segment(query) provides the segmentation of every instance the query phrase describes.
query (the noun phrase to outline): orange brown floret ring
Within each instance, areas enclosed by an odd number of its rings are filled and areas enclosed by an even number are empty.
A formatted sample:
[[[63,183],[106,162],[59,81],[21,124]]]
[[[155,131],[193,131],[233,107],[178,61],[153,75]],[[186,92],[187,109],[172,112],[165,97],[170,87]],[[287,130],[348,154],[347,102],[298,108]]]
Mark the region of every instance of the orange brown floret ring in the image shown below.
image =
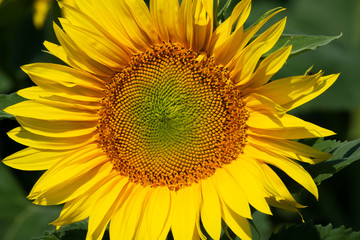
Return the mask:
[[[99,111],[100,117],[98,128],[100,145],[105,153],[111,160],[116,170],[122,175],[128,177],[130,181],[147,186],[166,186],[172,190],[177,190],[213,175],[216,169],[234,160],[241,153],[246,140],[246,134],[248,113],[244,106],[244,102],[240,91],[236,89],[229,77],[229,73],[224,67],[216,65],[213,58],[208,58],[179,44],[171,43],[165,43],[155,46],[145,52],[133,56],[128,66],[114,76],[104,92],[105,96],[101,101],[102,107]]]

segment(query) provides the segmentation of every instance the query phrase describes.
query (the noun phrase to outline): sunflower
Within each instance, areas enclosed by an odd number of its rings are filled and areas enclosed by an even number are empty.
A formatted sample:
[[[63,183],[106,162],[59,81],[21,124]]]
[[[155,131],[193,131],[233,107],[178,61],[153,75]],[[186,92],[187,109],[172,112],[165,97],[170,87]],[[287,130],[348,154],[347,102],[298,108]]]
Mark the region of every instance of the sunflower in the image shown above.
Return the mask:
[[[22,67],[36,85],[17,92],[28,100],[6,108],[6,112],[13,114],[21,125],[8,133],[10,138],[28,147],[2,160],[6,165],[23,170],[46,170],[27,196],[37,205],[51,205],[64,204],[61,214],[53,223],[57,228],[89,218],[87,239],[101,239],[108,224],[111,239],[164,239],[171,232],[175,240],[205,238],[205,233],[214,239],[220,239],[222,222],[226,223],[233,232],[242,239],[252,239],[248,221],[251,217],[250,206],[266,214],[271,214],[270,205],[296,212],[302,206],[295,201],[273,168],[278,168],[300,184],[317,198],[318,194],[315,182],[298,162],[313,164],[326,160],[329,155],[293,140],[298,139],[330,136],[333,132],[286,113],[314,98],[333,84],[338,75],[323,76],[323,72],[269,81],[283,65],[291,52],[291,46],[284,47],[263,58],[264,54],[271,50],[283,31],[286,19],[282,19],[256,37],[258,30],[271,18],[283,9],[273,10],[256,24],[245,30],[244,23],[250,12],[251,0],[243,0],[236,5],[228,19],[214,30],[213,0],[183,0],[180,5],[178,0],[151,0],[148,8],[142,0],[77,1],[59,2],[65,17],[60,19],[61,28],[54,23],[54,30],[60,45],[44,42],[47,51],[67,64],[33,63]]]
[[[39,29],[43,28],[46,18],[52,3],[52,0],[35,0],[33,3],[34,14],[33,15],[33,23],[36,28]]]
[[[54,1],[52,0],[34,0],[33,3],[33,23],[36,29],[42,29],[44,26],[45,21],[48,15],[50,9]],[[71,0],[61,0],[65,3],[68,3],[68,1],[73,1]],[[3,0],[0,0],[0,5],[1,3],[1,1]]]

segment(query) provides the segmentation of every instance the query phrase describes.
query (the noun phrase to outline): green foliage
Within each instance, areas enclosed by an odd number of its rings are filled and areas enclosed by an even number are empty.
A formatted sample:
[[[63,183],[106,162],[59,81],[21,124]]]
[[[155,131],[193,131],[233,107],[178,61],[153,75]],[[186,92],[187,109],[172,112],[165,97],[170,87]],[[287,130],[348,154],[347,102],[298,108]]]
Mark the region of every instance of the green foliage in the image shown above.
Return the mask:
[[[25,98],[23,98],[15,93],[11,93],[13,94],[0,94],[0,120],[5,119],[14,119],[14,116],[3,111],[6,107],[13,105],[17,103],[25,100]]]
[[[332,41],[341,37],[343,35],[341,34],[337,36],[326,36],[316,35],[312,36],[308,35],[283,34],[273,48],[267,53],[262,57],[265,57],[269,55],[279,49],[285,46],[292,45],[292,50],[290,56],[292,56],[306,51],[313,50],[321,46],[324,46],[328,44]]]
[[[22,189],[12,175],[3,164],[0,164],[0,196],[7,196],[5,197],[0,197],[0,239],[5,240],[16,240],[29,239],[29,237],[39,235],[46,229],[50,230],[56,228],[53,226],[49,226],[48,223],[56,219],[59,213],[59,207],[46,207],[33,205],[31,202],[26,199],[25,194]]]
[[[319,184],[324,180],[329,178],[335,173],[354,162],[360,159],[360,139],[357,140],[341,142],[332,140],[325,141],[321,140],[316,141],[313,147],[314,147],[322,151],[332,153],[332,155],[330,159],[326,161],[319,164],[306,166],[306,170],[311,174],[317,184]]]
[[[11,88],[13,84],[11,77],[4,71],[1,68],[0,71],[0,93],[2,92],[6,92],[10,90],[11,90]]]
[[[258,239],[281,240],[301,240],[305,239],[314,240],[356,240],[360,239],[360,232],[353,231],[351,228],[346,228],[342,226],[338,228],[333,228],[332,224],[325,226],[319,225],[315,225],[311,222],[293,225],[286,227],[281,228],[279,232],[271,234],[270,238],[266,238],[262,235],[253,231],[253,239]],[[239,240],[241,239],[231,232],[230,234],[223,234],[220,240]]]
[[[46,232],[44,236],[35,238],[32,240],[81,240],[86,238],[88,221],[83,221],[81,222],[80,222],[65,226],[61,227],[59,231],[58,232],[54,231],[50,232]],[[107,230],[103,239],[103,240],[107,240],[109,239],[108,232]]]
[[[294,225],[289,227],[285,227],[281,229],[279,233],[272,234],[269,240],[301,240],[305,239],[314,240],[353,240],[360,239],[360,232],[353,232],[352,229],[347,229],[343,226],[339,227],[340,228],[335,228],[330,224],[326,226],[314,225],[310,222],[309,223],[305,223],[298,225]]]
[[[223,5],[220,11],[219,9],[221,1],[219,0],[217,0],[216,6],[214,10],[214,28],[215,28],[221,24],[227,17],[231,9],[230,8],[232,1],[233,0],[227,0]]]

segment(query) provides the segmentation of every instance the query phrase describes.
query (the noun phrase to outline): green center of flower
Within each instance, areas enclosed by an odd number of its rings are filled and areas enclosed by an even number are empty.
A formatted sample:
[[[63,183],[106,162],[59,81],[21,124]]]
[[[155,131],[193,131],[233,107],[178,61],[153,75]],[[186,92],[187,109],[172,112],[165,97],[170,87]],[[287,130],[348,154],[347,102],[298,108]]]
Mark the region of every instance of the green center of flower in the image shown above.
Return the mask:
[[[128,177],[130,181],[154,187],[159,186],[166,186],[173,190],[177,190],[214,174],[215,170],[235,159],[241,152],[246,140],[246,121],[248,114],[245,108],[241,94],[230,81],[227,70],[215,64],[213,60],[176,44],[164,43],[151,49],[144,53],[133,56],[128,66],[114,76],[107,87],[100,111],[99,129],[99,141],[103,150],[112,162],[115,168],[120,174]]]

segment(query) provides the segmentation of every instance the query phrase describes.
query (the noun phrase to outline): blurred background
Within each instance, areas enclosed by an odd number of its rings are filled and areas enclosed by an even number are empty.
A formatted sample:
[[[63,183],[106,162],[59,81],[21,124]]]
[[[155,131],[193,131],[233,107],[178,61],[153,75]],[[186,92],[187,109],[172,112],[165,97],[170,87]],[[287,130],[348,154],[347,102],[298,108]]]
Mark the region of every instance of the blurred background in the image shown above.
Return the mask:
[[[252,12],[247,24],[248,26],[270,9],[280,6],[287,8],[285,12],[281,13],[271,21],[272,25],[277,20],[287,16],[287,25],[284,33],[296,34],[337,36],[342,33],[342,37],[323,47],[290,58],[287,63],[274,79],[295,75],[302,75],[309,67],[313,66],[313,73],[323,69],[326,75],[341,72],[339,79],[327,92],[293,112],[297,116],[337,132],[336,136],[329,138],[343,141],[360,138],[360,1],[356,0],[341,1],[337,0],[253,0]],[[56,20],[61,14],[55,0],[0,0],[0,94],[7,94],[15,92],[19,89],[33,85],[26,75],[20,69],[21,65],[36,62],[60,62],[45,52],[42,44],[45,40],[56,42],[51,23]],[[60,211],[59,207],[41,207],[32,205],[25,197],[29,192],[32,186],[41,175],[41,172],[27,172],[10,169],[0,162],[0,239],[6,240],[23,239],[29,239],[33,236],[41,236],[46,231],[53,231],[54,227],[47,224],[56,219]],[[360,232],[360,193],[359,189],[360,177],[360,161],[341,171],[322,183],[319,187],[319,202],[310,197],[300,197],[301,203],[309,207],[301,211],[306,222],[312,219],[315,224],[327,225],[331,223],[336,227],[344,225]],[[274,217],[269,217],[255,212],[255,223],[258,227],[261,234],[261,239],[267,239],[269,233],[285,224],[296,223],[301,223],[301,219],[298,215],[274,210]],[[19,125],[13,120],[2,120],[0,134],[0,160],[24,147],[12,141],[7,137],[6,132]],[[233,0],[234,5],[239,0]]]

